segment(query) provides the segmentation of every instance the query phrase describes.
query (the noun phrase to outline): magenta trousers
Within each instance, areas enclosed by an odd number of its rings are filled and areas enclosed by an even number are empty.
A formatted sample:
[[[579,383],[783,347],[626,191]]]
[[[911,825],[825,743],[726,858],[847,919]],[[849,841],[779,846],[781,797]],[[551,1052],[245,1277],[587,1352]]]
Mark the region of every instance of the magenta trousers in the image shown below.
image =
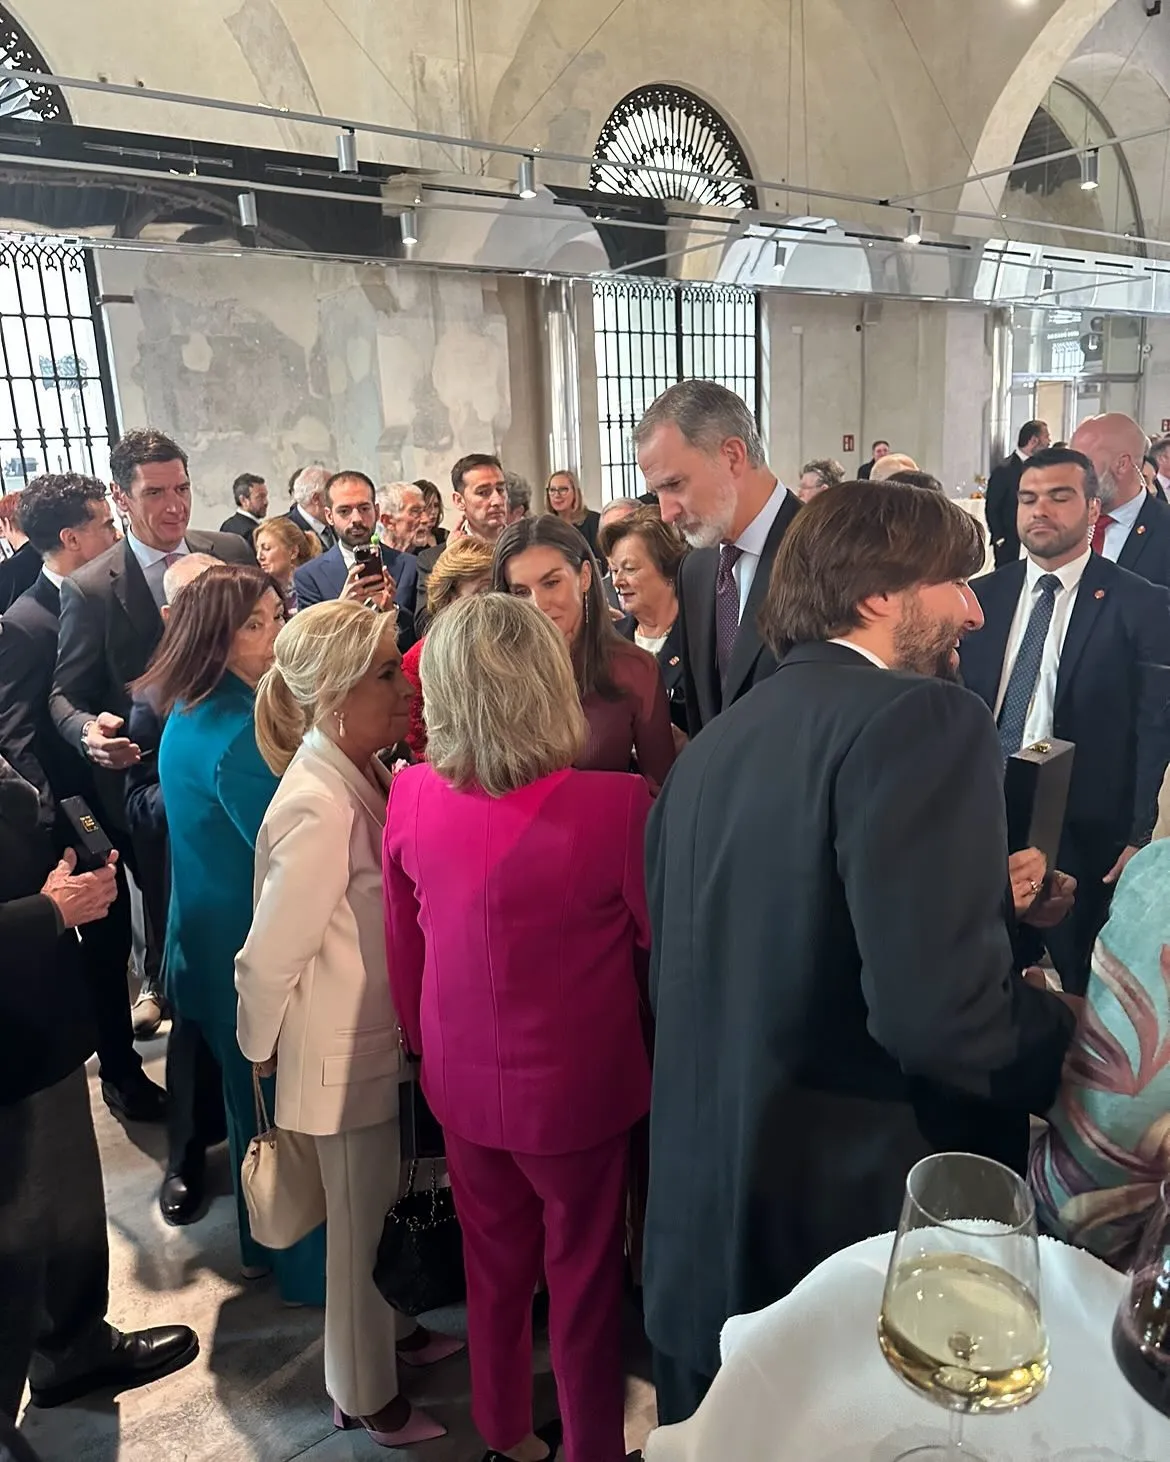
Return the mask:
[[[624,1462],[624,1375],[622,1361],[622,1301],[628,1132],[586,1151],[554,1156],[533,1156],[486,1148],[446,1135],[448,1169],[463,1237],[468,1289],[468,1325],[474,1420],[488,1447],[503,1451],[513,1447],[533,1430],[532,1304],[543,1266],[549,1294],[552,1361],[564,1431],[566,1462]]]

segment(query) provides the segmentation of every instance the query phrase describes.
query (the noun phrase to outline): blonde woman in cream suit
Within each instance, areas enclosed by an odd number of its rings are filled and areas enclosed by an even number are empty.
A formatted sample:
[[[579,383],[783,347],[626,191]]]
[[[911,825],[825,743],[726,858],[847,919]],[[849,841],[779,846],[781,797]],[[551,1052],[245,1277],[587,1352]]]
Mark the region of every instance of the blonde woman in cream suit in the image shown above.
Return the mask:
[[[462,1342],[413,1327],[386,1304],[371,1281],[384,1216],[400,1190],[398,1087],[401,1059],[397,1019],[388,990],[380,854],[389,779],[376,753],[405,736],[413,690],[402,671],[393,617],[350,602],[335,601],[305,609],[276,637],[275,662],[256,692],[256,735],[262,755],[281,780],[256,840],[255,917],[236,964],[239,1046],[264,1074],[276,1070],[276,1125],[315,1139],[327,1204],[325,1375],[338,1427],[363,1426],[381,1446],[401,1447],[443,1436],[445,1429],[399,1394],[396,1363],[427,1365],[461,1349]]]

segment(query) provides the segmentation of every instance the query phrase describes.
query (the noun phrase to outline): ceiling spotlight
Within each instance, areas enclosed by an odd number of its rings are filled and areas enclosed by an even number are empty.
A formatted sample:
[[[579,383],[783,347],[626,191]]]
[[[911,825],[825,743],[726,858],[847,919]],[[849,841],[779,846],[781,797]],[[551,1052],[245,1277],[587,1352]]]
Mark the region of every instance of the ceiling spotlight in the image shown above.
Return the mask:
[[[419,238],[419,226],[418,213],[414,208],[403,210],[399,218],[402,243],[408,248],[418,244]]]
[[[921,213],[913,212],[909,215],[905,235],[905,241],[908,245],[915,246],[922,242],[922,227],[923,221]]]
[[[1099,188],[1099,149],[1093,148],[1083,154],[1081,160],[1081,167],[1082,175],[1080,187],[1085,191],[1092,191]]]
[[[339,171],[346,174],[355,174],[359,171],[357,158],[356,139],[353,129],[345,129],[337,135],[337,152]]]
[[[258,224],[257,200],[254,192],[248,191],[238,194],[237,200],[239,220],[242,227],[248,229],[256,229]]]
[[[537,197],[537,191],[535,183],[535,158],[531,155],[521,157],[518,168],[517,185],[517,196],[523,199],[533,199]]]

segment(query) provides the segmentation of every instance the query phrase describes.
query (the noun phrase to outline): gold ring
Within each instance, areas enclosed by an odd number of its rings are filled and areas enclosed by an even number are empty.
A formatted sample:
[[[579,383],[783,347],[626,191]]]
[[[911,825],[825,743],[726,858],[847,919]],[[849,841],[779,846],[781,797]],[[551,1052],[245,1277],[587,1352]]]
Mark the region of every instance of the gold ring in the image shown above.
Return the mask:
[[[1038,882],[1030,879],[1029,884],[1032,894],[1038,894],[1042,885]]]

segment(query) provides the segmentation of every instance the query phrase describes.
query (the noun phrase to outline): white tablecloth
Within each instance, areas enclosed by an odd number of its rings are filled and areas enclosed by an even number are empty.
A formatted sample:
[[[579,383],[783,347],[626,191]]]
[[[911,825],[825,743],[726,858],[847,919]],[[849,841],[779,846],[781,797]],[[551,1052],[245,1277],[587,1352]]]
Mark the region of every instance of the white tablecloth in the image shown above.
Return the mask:
[[[646,1462],[889,1462],[909,1447],[946,1439],[948,1414],[911,1390],[887,1365],[878,1347],[876,1328],[893,1235],[860,1242],[826,1261],[785,1299],[759,1313],[730,1319],[721,1335],[723,1366],[706,1401],[690,1422],[654,1431],[646,1447]],[[970,1445],[994,1462],[1170,1462],[1170,1423],[1127,1386],[1110,1349],[1113,1321],[1126,1281],[1090,1254],[1041,1238],[1042,1302],[1050,1343],[1053,1376],[1037,1400],[1011,1414],[966,1418],[965,1426]]]

